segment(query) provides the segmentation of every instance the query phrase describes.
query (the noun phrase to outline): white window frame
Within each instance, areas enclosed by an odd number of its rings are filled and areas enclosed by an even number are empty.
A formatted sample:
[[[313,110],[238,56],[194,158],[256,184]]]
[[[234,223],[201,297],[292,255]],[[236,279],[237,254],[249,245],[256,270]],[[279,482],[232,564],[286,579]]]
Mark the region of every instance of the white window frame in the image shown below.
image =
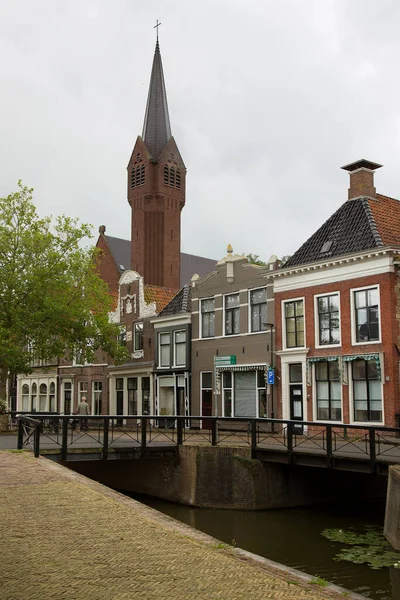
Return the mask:
[[[161,331],[159,332],[158,333],[158,358],[157,365],[159,369],[169,369],[172,367],[171,362],[171,344],[172,340],[171,331]],[[169,353],[170,359],[169,357],[168,365],[162,365],[161,362],[161,336],[164,335],[169,335]]]
[[[219,373],[220,381],[220,385],[222,405],[222,413],[223,417],[226,417],[225,412],[225,389],[230,390],[231,394],[231,417],[235,416],[234,415],[234,371],[222,371]],[[224,380],[223,382],[225,372],[231,372],[231,388],[224,388]]]
[[[287,298],[281,301],[281,308],[282,330],[283,334],[282,339],[282,346],[283,350],[293,351],[300,350],[306,348],[306,307],[305,296],[301,297]],[[295,302],[300,300],[304,301],[303,302],[303,307],[304,329],[304,344],[301,346],[287,347],[286,343],[287,339],[286,332],[285,306],[286,303],[290,303]]]
[[[341,410],[342,420],[331,420],[327,421],[322,419],[317,418],[318,413],[317,398],[317,388],[316,371],[316,367],[317,363],[314,363],[312,370],[312,384],[313,400],[312,405],[313,417],[313,421],[322,423],[337,424],[343,424],[344,422],[343,417],[344,413],[343,400],[343,383],[341,379],[341,375],[339,371],[339,379],[341,394]]]
[[[382,421],[366,421],[366,422],[354,420],[354,404],[353,371],[350,360],[348,363],[348,378],[349,396],[350,424],[359,425],[372,426],[376,426],[380,427],[385,426],[385,415],[384,388],[383,363],[381,370],[381,382],[380,380],[381,388],[382,410]]]
[[[333,291],[335,292],[330,292],[318,294],[314,295],[314,307],[315,339],[315,348],[321,349],[324,348],[332,348],[341,347],[342,343],[341,332],[341,300],[340,291]],[[336,295],[338,296],[339,310],[339,344],[320,344],[319,318],[318,305],[318,299],[322,297],[334,296]]]
[[[88,405],[90,404],[89,391],[89,381],[87,380],[82,380],[78,382],[78,404],[81,402],[83,397],[85,396],[87,400]],[[86,384],[86,389],[83,389],[83,388],[82,384]]]
[[[103,402],[103,381],[100,379],[96,379],[92,381],[92,389],[91,410],[91,414],[94,415],[101,415],[101,411],[100,413],[96,413],[95,410],[95,401],[96,397],[100,394],[101,396],[101,402]],[[101,389],[99,390],[95,390],[95,386],[96,382],[101,384]]]
[[[268,315],[268,293],[267,286],[260,286],[258,287],[249,289],[248,292],[248,335],[255,335],[268,333],[268,327],[264,330],[256,331],[252,331],[251,324],[252,324],[251,317],[251,292],[263,289],[267,290],[266,291],[266,311]]]
[[[350,289],[350,299],[351,321],[351,342],[352,346],[362,346],[374,344],[382,344],[381,317],[381,304],[380,283],[374,284]],[[359,342],[356,341],[357,337],[356,332],[356,318],[355,311],[354,292],[365,291],[375,288],[378,290],[378,311],[379,339],[375,340]]]
[[[240,293],[241,292],[237,291],[236,292],[232,292],[225,294],[223,294],[223,318],[222,316],[223,322],[222,328],[223,332],[223,337],[233,338],[241,335],[240,331],[241,311],[240,297]],[[232,310],[239,310],[239,333],[237,333],[227,334],[226,329],[226,323],[225,319],[226,313],[226,298],[230,296],[238,296],[239,300],[239,305]]]
[[[188,339],[187,330],[185,329],[181,329],[177,330],[173,330],[173,366],[176,367],[183,367],[186,365],[187,347],[187,337]],[[183,363],[178,364],[177,359],[177,354],[176,349],[177,351],[176,334],[178,334],[179,333],[185,333],[185,357]],[[182,341],[179,345],[183,344],[183,342]]]
[[[211,296],[209,297],[199,298],[199,327],[200,339],[214,339],[216,336],[215,318],[216,314],[216,298],[215,296]],[[209,336],[205,337],[203,336],[202,311],[202,303],[207,300],[214,300],[214,336]]]
[[[144,323],[141,321],[133,323],[133,350],[134,352],[143,351],[144,343],[143,344],[144,334]],[[136,327],[139,325],[143,326],[142,327],[141,331],[142,335],[142,347],[137,349],[136,344]]]

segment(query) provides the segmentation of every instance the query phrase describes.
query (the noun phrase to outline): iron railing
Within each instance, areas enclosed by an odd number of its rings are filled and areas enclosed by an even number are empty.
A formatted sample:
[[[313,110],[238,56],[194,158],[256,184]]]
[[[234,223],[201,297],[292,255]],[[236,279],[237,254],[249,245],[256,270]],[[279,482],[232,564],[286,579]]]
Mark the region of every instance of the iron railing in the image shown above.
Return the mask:
[[[388,464],[400,463],[400,428],[377,426],[354,425],[260,418],[181,416],[160,416],[112,415],[83,417],[76,415],[40,414],[18,415],[18,449],[31,448],[37,457],[42,452],[58,452],[64,462],[71,452],[98,452],[106,460],[111,452],[137,451],[144,456],[148,450],[174,448],[184,444],[222,446],[245,446],[250,448],[254,457],[262,450],[267,458],[268,453],[286,453],[289,464],[295,454],[326,457],[326,466],[332,467],[335,459],[369,460],[373,468],[377,462]]]

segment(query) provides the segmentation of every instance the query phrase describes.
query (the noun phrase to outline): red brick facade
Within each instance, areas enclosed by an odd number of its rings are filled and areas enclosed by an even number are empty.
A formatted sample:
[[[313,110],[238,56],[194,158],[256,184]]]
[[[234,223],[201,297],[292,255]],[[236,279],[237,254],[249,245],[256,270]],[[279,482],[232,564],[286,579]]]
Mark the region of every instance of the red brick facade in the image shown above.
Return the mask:
[[[131,268],[142,275],[146,283],[163,287],[180,289],[180,257],[181,211],[185,203],[185,184],[186,170],[174,140],[171,138],[163,150],[157,162],[152,159],[142,139],[138,137],[128,165],[128,177],[127,182],[128,200],[132,210],[131,246],[132,250]]]
[[[381,356],[382,378],[382,393],[384,408],[384,421],[386,426],[397,426],[396,415],[400,414],[399,385],[399,322],[397,313],[398,307],[398,274],[397,267],[391,267],[388,272],[364,277],[355,277],[353,269],[349,279],[315,286],[310,285],[310,274],[303,277],[308,280],[307,287],[302,286],[299,279],[299,286],[289,291],[275,292],[275,314],[277,353],[277,374],[281,379],[282,385],[278,387],[278,401],[279,416],[290,417],[290,410],[286,406],[286,414],[282,402],[288,402],[288,375],[281,372],[291,363],[290,354],[293,353],[294,358],[292,362],[297,362],[296,349],[284,350],[285,322],[283,311],[283,302],[292,299],[304,298],[305,332],[304,359],[308,362],[307,377],[304,388],[306,395],[306,419],[316,420],[315,401],[315,382],[313,378],[312,365],[308,361],[316,357],[324,357],[377,354]],[[368,343],[356,344],[352,338],[352,329],[354,332],[354,308],[351,303],[351,294],[353,289],[379,286],[379,316],[381,336],[379,343]],[[318,319],[315,306],[315,296],[322,294],[329,294],[338,291],[340,300],[340,327],[341,345],[333,347],[317,347],[316,339],[318,335]],[[347,373],[342,380],[342,420],[346,423],[355,422],[351,407],[351,376]],[[341,367],[350,369],[350,361]],[[300,354],[302,349],[298,347]]]

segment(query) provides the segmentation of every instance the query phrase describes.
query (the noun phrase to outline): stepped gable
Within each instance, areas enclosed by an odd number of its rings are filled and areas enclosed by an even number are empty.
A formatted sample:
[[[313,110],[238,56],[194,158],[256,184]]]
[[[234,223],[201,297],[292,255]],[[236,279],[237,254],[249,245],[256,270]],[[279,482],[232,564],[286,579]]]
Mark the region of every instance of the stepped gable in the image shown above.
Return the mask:
[[[176,296],[177,290],[152,285],[148,285],[144,284],[144,299],[147,305],[155,301],[157,314],[158,313],[163,310],[166,305]]]
[[[188,283],[182,287],[182,288],[174,297],[165,307],[159,314],[159,316],[168,316],[172,315],[179,314],[191,313],[191,287]]]
[[[359,198],[346,202],[307,240],[282,267],[286,268],[326,260],[383,246],[382,240],[374,218],[376,214],[379,222],[382,211],[370,207],[377,199],[365,198]],[[388,235],[391,229],[387,227]]]

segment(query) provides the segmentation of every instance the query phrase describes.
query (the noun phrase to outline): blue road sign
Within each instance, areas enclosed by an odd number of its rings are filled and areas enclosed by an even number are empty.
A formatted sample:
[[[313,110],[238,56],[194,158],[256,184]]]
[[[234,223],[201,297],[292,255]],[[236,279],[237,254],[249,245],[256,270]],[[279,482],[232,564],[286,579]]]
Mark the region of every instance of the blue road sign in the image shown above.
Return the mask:
[[[268,372],[268,384],[269,384],[273,385],[275,382],[275,373],[274,369],[269,369]]]

